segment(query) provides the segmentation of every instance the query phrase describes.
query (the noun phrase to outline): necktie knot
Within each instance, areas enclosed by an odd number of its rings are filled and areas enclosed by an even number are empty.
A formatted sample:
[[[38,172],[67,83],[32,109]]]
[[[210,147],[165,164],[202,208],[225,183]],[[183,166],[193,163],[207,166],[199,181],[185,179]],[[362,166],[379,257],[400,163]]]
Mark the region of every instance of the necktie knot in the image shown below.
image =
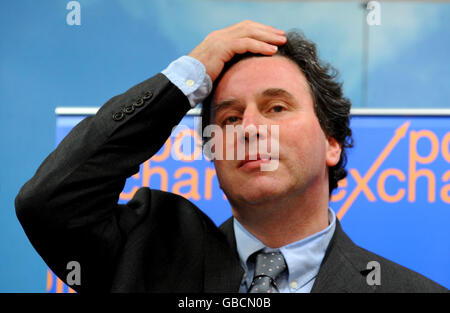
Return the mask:
[[[255,272],[254,278],[249,290],[250,293],[262,293],[279,292],[275,282],[278,276],[286,270],[286,265],[285,260],[281,252],[271,252],[267,253],[261,252],[256,255]]]

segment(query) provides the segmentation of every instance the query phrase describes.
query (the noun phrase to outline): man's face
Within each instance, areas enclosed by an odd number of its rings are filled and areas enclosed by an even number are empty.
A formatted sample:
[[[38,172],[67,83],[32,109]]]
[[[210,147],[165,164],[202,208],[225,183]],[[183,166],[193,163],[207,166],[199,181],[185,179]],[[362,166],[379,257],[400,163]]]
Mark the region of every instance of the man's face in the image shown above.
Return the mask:
[[[314,112],[313,101],[306,78],[296,64],[284,57],[274,56],[272,57],[254,57],[242,60],[230,68],[224,75],[218,85],[214,95],[213,122],[223,128],[223,149],[227,150],[225,125],[256,126],[257,130],[262,125],[267,126],[268,150],[278,142],[278,167],[272,171],[261,171],[260,166],[264,161],[247,162],[240,160],[214,160],[218,179],[223,190],[234,207],[243,204],[260,204],[275,200],[296,199],[297,196],[324,185],[328,186],[327,166],[334,166],[339,160],[341,148],[333,138],[327,139]],[[271,128],[274,124],[279,126],[278,138],[271,138]],[[248,157],[248,143],[251,136],[240,140],[246,144],[246,153]],[[233,143],[235,148],[240,139],[233,135]]]

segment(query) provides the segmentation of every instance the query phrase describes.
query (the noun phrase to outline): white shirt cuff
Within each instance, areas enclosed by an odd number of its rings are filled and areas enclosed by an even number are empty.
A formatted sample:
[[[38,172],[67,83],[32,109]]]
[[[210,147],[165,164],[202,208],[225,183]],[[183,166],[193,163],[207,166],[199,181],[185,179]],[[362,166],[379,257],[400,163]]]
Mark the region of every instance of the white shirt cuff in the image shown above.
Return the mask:
[[[197,104],[202,102],[209,94],[212,88],[212,82],[203,64],[196,59],[189,56],[183,56],[169,64],[169,66],[161,72],[186,95],[192,107],[195,107]]]

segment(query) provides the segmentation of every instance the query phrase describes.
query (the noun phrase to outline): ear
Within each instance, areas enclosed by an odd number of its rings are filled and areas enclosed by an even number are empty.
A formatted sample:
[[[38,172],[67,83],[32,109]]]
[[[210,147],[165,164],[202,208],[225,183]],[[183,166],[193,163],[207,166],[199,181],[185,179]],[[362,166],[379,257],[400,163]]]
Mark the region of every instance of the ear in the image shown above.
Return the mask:
[[[332,137],[328,137],[326,143],[327,147],[326,158],[326,163],[328,167],[330,167],[334,166],[339,162],[341,154],[342,148],[340,144]]]

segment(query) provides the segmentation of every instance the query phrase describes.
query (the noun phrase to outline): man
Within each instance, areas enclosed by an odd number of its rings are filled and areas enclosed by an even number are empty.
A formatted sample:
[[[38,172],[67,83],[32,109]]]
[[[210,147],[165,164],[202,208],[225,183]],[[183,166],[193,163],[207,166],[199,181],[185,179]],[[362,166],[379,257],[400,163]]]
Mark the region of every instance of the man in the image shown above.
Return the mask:
[[[328,209],[329,195],[339,179],[345,176],[345,148],[350,145],[351,132],[348,126],[349,103],[342,95],[341,89],[316,58],[314,46],[299,35],[286,36],[284,32],[252,21],[245,21],[208,35],[189,55],[173,62],[166,70],[107,102],[97,114],[79,123],[42,164],[35,175],[22,189],[16,199],[17,215],[33,245],[53,271],[64,280],[68,272],[66,266],[71,261],[79,262],[82,272],[81,285],[73,287],[78,291],[97,292],[421,292],[447,291],[446,289],[420,275],[358,247],[344,234],[332,210]],[[174,127],[190,108],[205,99],[204,119],[224,129],[228,126],[277,126],[279,131],[277,142],[279,154],[250,155],[249,146],[252,139],[264,140],[262,132],[246,133],[232,141],[232,145],[244,144],[246,151],[245,160],[215,158],[214,163],[220,184],[231,204],[233,216],[218,229],[211,220],[190,202],[180,196],[142,187],[126,205],[117,205],[118,198],[127,177],[138,171],[139,165],[159,150]],[[381,284],[368,284],[366,265],[374,261],[381,266]],[[271,171],[261,171],[259,166],[276,159],[278,167]],[[222,140],[222,150],[228,150],[227,140]],[[149,145],[142,146],[142,138],[147,138]],[[212,86],[214,90],[206,101]]]

